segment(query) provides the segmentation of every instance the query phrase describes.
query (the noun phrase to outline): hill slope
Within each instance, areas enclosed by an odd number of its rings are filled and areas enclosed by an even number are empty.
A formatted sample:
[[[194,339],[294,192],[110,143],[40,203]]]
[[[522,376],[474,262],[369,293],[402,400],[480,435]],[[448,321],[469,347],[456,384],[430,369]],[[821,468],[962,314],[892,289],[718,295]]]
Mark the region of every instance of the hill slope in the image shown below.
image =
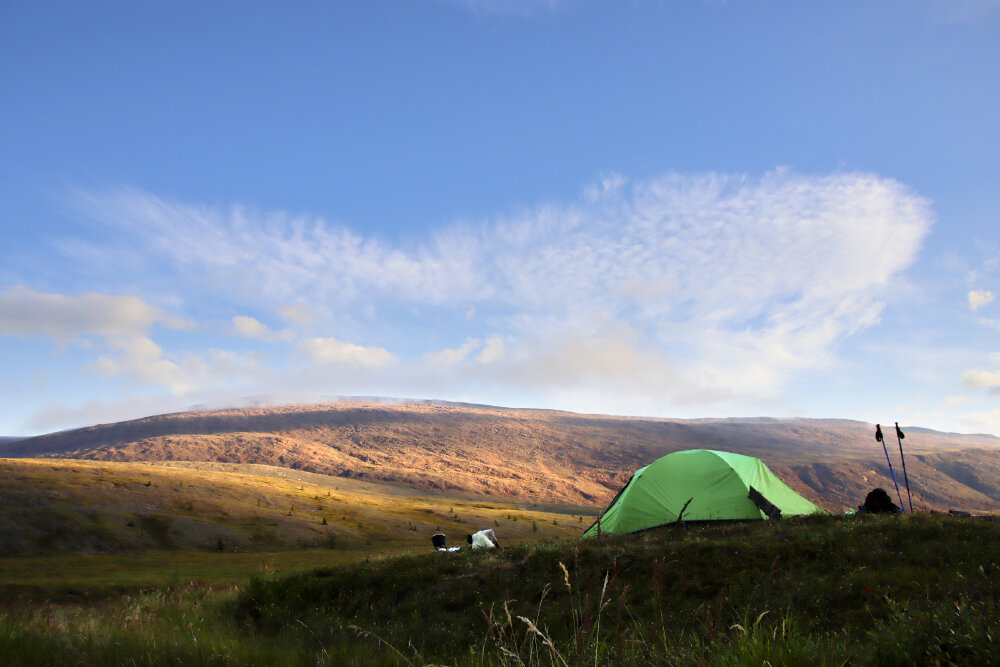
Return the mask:
[[[493,526],[504,545],[577,536],[588,521],[573,508],[523,507],[510,503],[450,498],[386,484],[338,478],[258,465],[112,462],[44,459],[0,460],[0,556],[70,552],[96,552],[181,549],[258,551],[280,548],[321,547],[343,550],[368,549],[373,551],[430,550],[430,535],[443,530],[452,545],[461,545],[467,532]]]
[[[759,457],[783,480],[809,499],[833,511],[857,505],[874,485],[892,489],[883,452],[873,437],[873,425],[845,420],[706,419],[686,420],[613,417],[442,403],[357,400],[330,404],[172,414],[57,433],[0,445],[0,456],[78,458],[114,461],[205,461],[264,464],[333,475],[395,483],[422,490],[568,504],[605,505],[636,469],[670,452],[693,448],[721,449]],[[991,436],[947,434],[917,429],[906,441],[908,471],[915,505],[927,509],[1000,509],[1000,439]],[[896,450],[893,465],[901,472]]]

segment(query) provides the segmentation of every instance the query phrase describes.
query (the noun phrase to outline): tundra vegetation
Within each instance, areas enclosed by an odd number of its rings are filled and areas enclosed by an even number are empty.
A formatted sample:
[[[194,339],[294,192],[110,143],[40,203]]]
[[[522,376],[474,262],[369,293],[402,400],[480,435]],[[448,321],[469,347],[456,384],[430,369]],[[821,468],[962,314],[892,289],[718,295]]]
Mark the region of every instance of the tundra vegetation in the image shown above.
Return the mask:
[[[994,640],[1000,630],[998,544],[1000,525],[992,518],[958,518],[938,513],[901,516],[826,516],[778,521],[668,527],[637,534],[580,541],[543,533],[553,522],[522,518],[518,525],[537,523],[539,539],[487,552],[425,553],[332,559],[323,567],[310,566],[306,557],[292,567],[274,555],[274,564],[242,579],[233,573],[233,554],[199,551],[198,580],[186,579],[171,559],[192,557],[184,551],[161,552],[162,580],[137,584],[125,563],[85,586],[15,579],[5,561],[0,616],[0,655],[11,665],[58,664],[546,665],[917,664],[997,664]],[[55,570],[79,557],[65,554],[43,566]],[[502,525],[511,526],[506,511],[496,515]],[[468,511],[454,501],[443,510]],[[270,557],[251,553],[260,564]]]

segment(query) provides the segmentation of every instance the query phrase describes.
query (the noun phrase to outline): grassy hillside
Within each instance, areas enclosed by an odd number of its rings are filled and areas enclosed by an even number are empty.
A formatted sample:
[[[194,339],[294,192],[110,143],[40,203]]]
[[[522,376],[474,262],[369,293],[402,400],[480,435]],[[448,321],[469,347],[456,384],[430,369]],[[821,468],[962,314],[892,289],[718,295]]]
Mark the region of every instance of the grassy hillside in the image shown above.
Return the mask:
[[[938,514],[888,517],[835,517],[667,529],[597,541],[564,541],[485,552],[433,553],[380,560],[286,576],[265,575],[232,589],[173,588],[116,598],[93,605],[39,603],[0,607],[0,649],[9,664],[159,664],[179,661],[186,664],[461,665],[762,665],[824,665],[997,664],[993,639],[1000,630],[1000,568],[995,551],[1000,525],[992,519],[958,519]]]
[[[844,420],[709,419],[705,420],[642,419],[424,402],[355,401],[330,404],[173,414],[58,433],[0,445],[0,454],[13,457],[51,457],[120,461],[199,461],[270,465],[343,477],[393,483],[424,491],[440,491],[500,499],[595,506],[604,506],[635,470],[672,451],[695,448],[721,449],[759,457],[794,490],[832,512],[857,506],[872,487],[892,488],[882,448],[874,441],[874,425]],[[991,436],[936,433],[917,429],[907,439],[907,466],[916,507],[926,509],[1000,510],[1000,440]]]
[[[485,527],[493,527],[505,543],[516,544],[579,534],[586,521],[580,508],[542,506],[438,495],[395,486],[253,465],[125,463],[50,459],[0,459],[0,555],[41,555],[69,551],[96,553],[126,550],[166,550],[187,549],[232,552],[314,547],[351,551],[428,550],[432,533],[442,530],[453,544],[462,544],[466,534]]]

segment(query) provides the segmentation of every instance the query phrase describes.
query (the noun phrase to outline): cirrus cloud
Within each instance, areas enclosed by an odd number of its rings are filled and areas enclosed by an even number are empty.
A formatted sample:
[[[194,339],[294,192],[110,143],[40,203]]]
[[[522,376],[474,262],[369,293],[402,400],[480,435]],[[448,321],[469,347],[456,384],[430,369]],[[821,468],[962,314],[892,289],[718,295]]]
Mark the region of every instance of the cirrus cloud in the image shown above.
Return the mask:
[[[318,363],[352,364],[383,370],[401,360],[404,370],[431,361],[457,383],[518,387],[517,377],[533,377],[533,390],[554,395],[586,385],[597,394],[611,386],[668,403],[698,397],[708,401],[775,395],[795,373],[834,364],[838,342],[877,323],[886,298],[917,255],[934,218],[929,202],[898,182],[872,174],[850,172],[816,176],[780,169],[756,178],[738,174],[671,174],[634,183],[616,174],[585,190],[577,202],[548,204],[492,220],[442,227],[407,243],[363,235],[321,219],[255,212],[242,207],[218,209],[173,202],[137,190],[79,194],[76,205],[124,239],[121,253],[154,255],[172,280],[182,285],[187,275],[209,276],[190,287],[231,303],[269,307],[289,318],[324,326],[336,323],[339,338],[313,338],[300,341],[297,350]],[[416,322],[436,322],[449,347],[397,356],[383,345],[386,330],[406,332]],[[263,323],[241,319],[244,334],[266,335]],[[477,364],[462,364],[478,350]],[[325,325],[311,316],[326,313]],[[345,332],[358,344],[341,341]]]

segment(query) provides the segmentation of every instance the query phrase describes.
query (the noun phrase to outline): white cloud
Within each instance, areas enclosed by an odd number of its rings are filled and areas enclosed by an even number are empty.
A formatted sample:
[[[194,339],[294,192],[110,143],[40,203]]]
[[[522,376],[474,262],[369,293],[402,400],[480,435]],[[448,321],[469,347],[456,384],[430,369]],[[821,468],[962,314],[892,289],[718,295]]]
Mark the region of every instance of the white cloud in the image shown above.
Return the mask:
[[[148,337],[128,338],[109,340],[110,354],[98,358],[96,362],[87,368],[94,373],[105,376],[123,376],[143,384],[167,386],[173,394],[183,394],[195,389],[197,385],[186,371],[174,362],[164,358],[162,348]]]
[[[480,347],[482,343],[479,338],[467,338],[461,346],[428,353],[424,355],[425,362],[435,365],[444,366],[453,366],[466,360],[470,354]]]
[[[267,341],[279,341],[290,342],[295,338],[295,333],[288,329],[280,331],[274,331],[259,321],[254,318],[246,316],[234,316],[231,320],[233,332],[241,336]]]
[[[241,380],[254,380],[257,375],[258,362],[254,357],[242,356],[225,350],[209,350],[207,355],[189,354],[169,359],[160,346],[148,337],[137,337],[112,339],[108,341],[109,351],[84,368],[95,374],[107,377],[121,377],[133,383],[156,387],[165,387],[174,395],[180,396],[211,387],[227,386]]]
[[[273,308],[293,320],[290,302],[344,321],[363,337],[410,325],[383,319],[414,312],[444,332],[458,320],[481,323],[493,336],[476,358],[478,366],[459,364],[475,352],[468,341],[426,356],[461,366],[456,382],[474,372],[478,383],[510,384],[517,364],[521,375],[534,377],[536,391],[562,392],[584,378],[592,391],[610,393],[606,380],[634,396],[654,392],[663,400],[726,400],[775,394],[795,372],[831,365],[841,340],[878,322],[885,300],[916,256],[933,218],[929,202],[895,181],[859,172],[810,177],[779,169],[760,178],[726,174],[670,175],[636,183],[615,175],[586,190],[579,202],[547,205],[499,220],[442,229],[409,246],[369,237],[317,220],[233,209],[220,210],[169,202],[136,190],[80,197],[80,205],[92,216],[114,227],[123,240],[122,255],[149,254],[179,282],[189,275],[208,276],[191,287],[219,299]],[[300,343],[299,350],[316,361],[383,368],[396,360],[389,350],[316,337]]]
[[[134,296],[117,296],[92,292],[76,297],[38,292],[24,286],[12,286],[0,292],[0,334],[19,336],[48,336],[57,340],[65,340],[84,335],[96,335],[107,337],[142,335],[158,322],[174,329],[186,328],[190,325],[182,319],[168,317],[159,309]]]
[[[1000,372],[992,371],[981,369],[970,369],[963,373],[962,383],[966,386],[973,388],[987,389],[991,391],[1000,391]]]
[[[395,356],[384,348],[378,347],[365,347],[341,341],[328,337],[318,337],[302,341],[299,346],[299,350],[317,363],[357,365],[375,368],[382,368],[395,363]]]
[[[476,361],[482,364],[490,364],[498,361],[504,356],[505,346],[501,337],[497,336],[493,336],[486,340],[482,351],[476,357]]]
[[[208,293],[217,288],[223,295],[253,303],[264,300],[284,309],[283,316],[296,316],[286,305],[307,294],[305,308],[314,312],[316,303],[336,309],[366,304],[374,296],[392,296],[404,301],[434,304],[452,303],[455,285],[464,285],[466,294],[474,295],[482,280],[465,245],[478,246],[477,240],[458,231],[439,234],[415,251],[407,252],[375,239],[367,239],[347,229],[329,226],[318,220],[291,218],[283,214],[255,214],[237,206],[227,211],[169,202],[137,190],[122,190],[106,196],[79,194],[75,202],[81,210],[111,225],[133,240],[141,242],[144,251],[171,265],[174,279],[181,280],[195,268],[211,276],[209,281],[199,278],[197,288]],[[127,240],[118,250],[117,258],[134,257],[135,248]],[[114,255],[111,248],[102,248],[103,261]]]
[[[241,356],[231,352],[211,349],[203,353],[166,354],[161,346],[146,334],[157,324],[176,330],[194,329],[194,324],[185,319],[167,315],[160,309],[135,296],[119,296],[90,292],[77,297],[39,292],[23,286],[14,286],[0,292],[0,334],[18,336],[48,336],[62,343],[75,339],[80,349],[95,354],[96,358],[83,366],[84,370],[100,376],[122,378],[132,385],[167,388],[172,395],[184,395],[203,388],[225,386],[254,379],[258,376],[258,362],[254,357]],[[252,318],[233,318],[234,330],[243,335],[287,340],[289,332],[272,332]]]
[[[973,290],[968,293],[968,302],[970,307],[974,312],[994,301],[995,296],[991,291],[985,290]]]

